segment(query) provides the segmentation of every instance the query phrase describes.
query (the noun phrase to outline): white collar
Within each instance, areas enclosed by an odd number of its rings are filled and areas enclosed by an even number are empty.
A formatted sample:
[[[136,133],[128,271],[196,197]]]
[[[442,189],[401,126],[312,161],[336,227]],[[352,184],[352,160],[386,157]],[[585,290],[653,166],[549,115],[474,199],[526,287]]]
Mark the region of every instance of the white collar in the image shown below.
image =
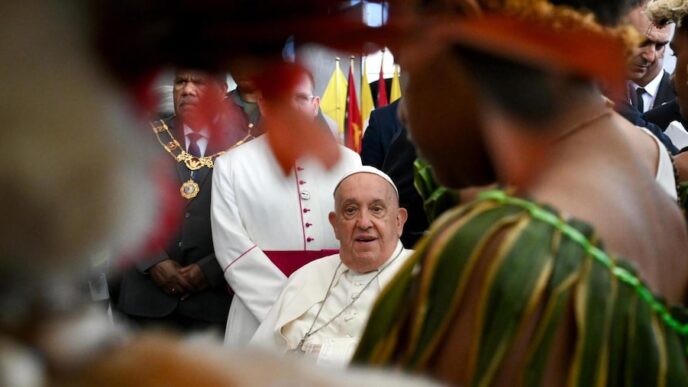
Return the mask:
[[[645,86],[643,87],[644,91],[653,97],[655,97],[657,93],[662,79],[664,74],[664,70],[661,70],[657,76],[653,79]],[[641,87],[633,81],[632,83],[634,91]]]
[[[396,266],[405,261],[404,256],[404,248],[400,240],[398,240],[397,245],[390,256],[384,264],[379,267],[379,268],[368,273],[359,273],[349,268],[342,263],[337,274],[337,283],[343,274],[350,271],[353,276],[366,276],[370,274],[373,274],[381,270],[385,270],[379,275],[378,281],[381,287],[383,286],[396,274],[397,270],[395,270],[391,267],[387,269],[387,266]]]

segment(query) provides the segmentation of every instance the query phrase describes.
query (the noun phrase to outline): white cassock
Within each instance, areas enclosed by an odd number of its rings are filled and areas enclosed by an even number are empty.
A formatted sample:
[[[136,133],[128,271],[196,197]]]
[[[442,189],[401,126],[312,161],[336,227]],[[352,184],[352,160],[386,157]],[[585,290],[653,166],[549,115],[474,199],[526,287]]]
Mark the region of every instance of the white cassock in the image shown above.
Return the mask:
[[[217,158],[213,175],[211,212],[212,232],[216,257],[224,271],[225,279],[235,293],[229,313],[225,338],[226,345],[237,347],[246,345],[278,297],[289,274],[310,260],[332,254],[339,246],[327,216],[334,208],[333,191],[340,178],[362,164],[357,153],[340,146],[341,158],[329,172],[315,160],[299,160],[288,176],[284,175],[268,145],[266,136],[262,136]]]
[[[340,255],[336,254],[313,262],[296,271],[289,279],[283,291],[252,339],[250,345],[268,349],[283,353],[296,348],[309,330],[317,332],[304,341],[304,349],[308,352],[314,348],[318,353],[318,363],[327,365],[340,366],[348,364],[361,336],[373,305],[383,287],[391,280],[413,252],[404,248],[399,241],[390,259],[377,270],[367,273],[358,273],[341,264]],[[332,287],[328,294],[331,282]]]

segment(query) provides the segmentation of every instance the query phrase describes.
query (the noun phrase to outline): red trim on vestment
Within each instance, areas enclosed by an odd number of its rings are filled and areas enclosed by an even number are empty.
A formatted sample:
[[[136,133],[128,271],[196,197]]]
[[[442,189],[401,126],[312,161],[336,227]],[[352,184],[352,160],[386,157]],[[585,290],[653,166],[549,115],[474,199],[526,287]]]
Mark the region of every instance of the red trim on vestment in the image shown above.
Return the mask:
[[[224,268],[223,272],[226,272],[229,268],[232,265],[249,252],[253,249],[257,247],[258,246],[254,244],[253,246],[244,252],[233,261],[229,264],[228,264],[226,268]]]

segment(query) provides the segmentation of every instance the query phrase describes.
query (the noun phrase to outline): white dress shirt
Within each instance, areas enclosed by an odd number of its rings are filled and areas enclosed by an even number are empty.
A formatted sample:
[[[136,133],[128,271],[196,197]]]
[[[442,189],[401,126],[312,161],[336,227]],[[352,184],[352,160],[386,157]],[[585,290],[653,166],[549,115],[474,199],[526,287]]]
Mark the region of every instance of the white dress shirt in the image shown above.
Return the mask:
[[[653,108],[657,95],[660,84],[664,74],[664,71],[660,71],[658,75],[651,81],[647,85],[643,87],[645,91],[642,95],[643,101],[643,113]],[[631,82],[632,90],[637,93],[637,89],[641,87],[634,82]]]
[[[184,124],[185,147],[186,151],[189,151],[190,140],[189,135],[191,133],[195,133],[201,136],[196,142],[199,148],[200,156],[204,156],[205,155],[208,143],[209,133],[208,129],[204,128],[198,131],[196,131],[185,125]]]

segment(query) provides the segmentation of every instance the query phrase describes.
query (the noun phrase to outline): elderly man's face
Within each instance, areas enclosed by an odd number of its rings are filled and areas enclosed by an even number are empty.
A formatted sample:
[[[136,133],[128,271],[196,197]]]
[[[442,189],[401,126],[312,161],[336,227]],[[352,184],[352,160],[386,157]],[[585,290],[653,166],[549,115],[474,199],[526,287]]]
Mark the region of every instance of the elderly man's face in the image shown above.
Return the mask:
[[[644,43],[634,51],[634,55],[629,66],[629,73],[628,78],[641,86],[645,86],[661,72],[663,59],[666,46],[669,42],[673,33],[674,25],[670,24],[659,28],[653,25],[646,15],[643,12],[642,7],[638,7],[631,12],[628,17],[629,22],[645,37]]]
[[[337,190],[335,197],[335,212],[330,213],[329,219],[334,229],[336,237],[340,242],[340,254],[342,262],[348,267],[356,272],[363,273],[369,272],[378,268],[390,258],[396,247],[408,214],[405,209],[399,207],[395,191],[388,182],[379,176],[371,173],[358,173],[349,177],[342,182]]]
[[[186,122],[192,124],[199,119],[200,108],[204,105],[210,107],[217,104],[217,102],[222,100],[227,90],[227,84],[203,72],[190,70],[180,70],[176,72],[173,87],[173,101],[176,114]]]

